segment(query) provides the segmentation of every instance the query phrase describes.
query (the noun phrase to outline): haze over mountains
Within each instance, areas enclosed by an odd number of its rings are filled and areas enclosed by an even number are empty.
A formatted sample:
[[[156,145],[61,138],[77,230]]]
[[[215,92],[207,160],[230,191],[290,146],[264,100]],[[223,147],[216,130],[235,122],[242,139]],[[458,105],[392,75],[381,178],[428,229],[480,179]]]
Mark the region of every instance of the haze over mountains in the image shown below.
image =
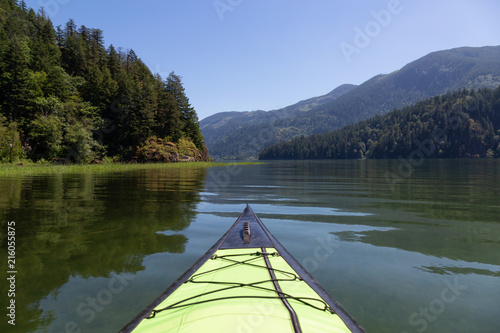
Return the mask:
[[[500,85],[500,46],[473,48],[467,47],[435,52],[421,58],[390,74],[378,75],[358,86],[350,85],[342,85],[326,95],[305,100],[282,109],[270,111],[234,112],[222,112],[203,119],[200,124],[202,133],[211,156],[216,159],[230,160],[255,159],[263,148],[276,143],[290,140],[295,137],[328,132],[402,107],[411,105],[428,98],[465,88],[494,88]]]

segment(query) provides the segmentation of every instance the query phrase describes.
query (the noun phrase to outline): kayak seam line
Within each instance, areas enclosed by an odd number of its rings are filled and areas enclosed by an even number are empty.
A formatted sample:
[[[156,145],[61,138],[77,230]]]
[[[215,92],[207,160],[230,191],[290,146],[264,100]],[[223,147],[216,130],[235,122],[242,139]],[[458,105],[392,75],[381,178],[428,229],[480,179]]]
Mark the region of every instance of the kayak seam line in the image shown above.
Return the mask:
[[[296,312],[285,297],[278,282],[272,266],[267,256],[264,256],[264,260],[268,269],[274,287],[279,297],[284,305],[287,309],[289,313],[293,328],[296,333],[302,333],[300,325]],[[261,248],[262,252],[266,252],[266,248]]]

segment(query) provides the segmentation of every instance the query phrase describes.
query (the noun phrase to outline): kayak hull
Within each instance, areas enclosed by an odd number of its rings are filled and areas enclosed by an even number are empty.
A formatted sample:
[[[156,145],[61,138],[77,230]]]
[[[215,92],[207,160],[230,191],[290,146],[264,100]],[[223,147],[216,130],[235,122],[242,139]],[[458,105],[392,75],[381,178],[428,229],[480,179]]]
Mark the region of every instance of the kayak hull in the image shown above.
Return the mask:
[[[120,331],[123,332],[256,332],[365,332],[354,320],[285,249],[267,229],[248,205],[245,210],[225,235],[186,272],[149,306]]]

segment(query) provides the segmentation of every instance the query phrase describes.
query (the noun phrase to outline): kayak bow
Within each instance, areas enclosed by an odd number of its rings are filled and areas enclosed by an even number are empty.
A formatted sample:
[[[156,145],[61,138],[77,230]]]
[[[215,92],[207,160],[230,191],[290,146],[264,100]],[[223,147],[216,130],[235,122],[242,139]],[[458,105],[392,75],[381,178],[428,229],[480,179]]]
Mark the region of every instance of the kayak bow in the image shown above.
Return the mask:
[[[148,332],[282,332],[365,332],[363,328],[347,313],[291,255],[274,237],[255,214],[249,205],[222,238],[176,281],[135,318],[120,331],[137,333]]]

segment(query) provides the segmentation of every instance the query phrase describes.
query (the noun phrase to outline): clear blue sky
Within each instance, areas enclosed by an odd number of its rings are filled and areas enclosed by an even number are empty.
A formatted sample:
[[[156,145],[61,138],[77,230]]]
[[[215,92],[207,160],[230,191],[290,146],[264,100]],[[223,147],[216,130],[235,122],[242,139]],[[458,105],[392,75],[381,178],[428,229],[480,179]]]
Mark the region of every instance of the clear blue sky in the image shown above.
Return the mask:
[[[221,111],[271,110],[287,106],[304,99],[325,94],[344,83],[360,84],[375,75],[393,72],[408,63],[434,51],[464,46],[500,45],[500,0],[364,0],[356,1],[334,0],[67,0],[26,0],[27,5],[37,10],[43,5],[55,25],[63,25],[72,17],[77,25],[103,29],[106,44],[135,50],[137,54],[153,71],[165,77],[172,71],[181,76],[188,96],[200,119]]]

